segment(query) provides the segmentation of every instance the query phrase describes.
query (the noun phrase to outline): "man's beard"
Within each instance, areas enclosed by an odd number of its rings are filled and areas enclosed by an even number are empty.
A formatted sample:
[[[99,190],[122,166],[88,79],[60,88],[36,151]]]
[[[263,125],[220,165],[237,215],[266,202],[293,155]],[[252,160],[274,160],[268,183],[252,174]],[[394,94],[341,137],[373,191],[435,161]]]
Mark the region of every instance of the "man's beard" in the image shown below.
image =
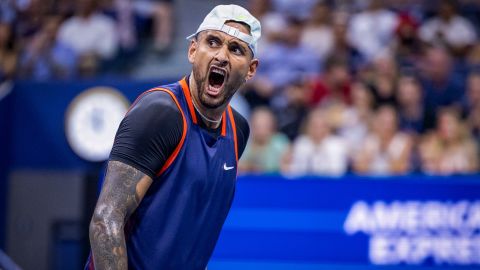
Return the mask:
[[[198,98],[202,106],[209,109],[217,109],[229,101],[236,92],[244,82],[243,80],[233,80],[229,83],[228,77],[223,88],[219,101],[209,101],[207,95],[206,97],[205,90],[208,85],[208,73],[202,77],[200,73],[199,68],[193,66],[192,70],[198,93]]]

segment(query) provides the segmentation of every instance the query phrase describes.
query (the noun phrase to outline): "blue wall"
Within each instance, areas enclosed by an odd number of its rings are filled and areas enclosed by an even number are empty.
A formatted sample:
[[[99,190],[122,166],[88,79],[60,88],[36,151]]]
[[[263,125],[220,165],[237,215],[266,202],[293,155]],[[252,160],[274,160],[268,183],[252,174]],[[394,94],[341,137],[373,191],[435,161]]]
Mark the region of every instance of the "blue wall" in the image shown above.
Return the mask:
[[[11,141],[9,136],[10,134],[9,129],[11,125],[10,122],[11,118],[11,97],[6,95],[0,102],[0,249],[4,249],[5,235],[3,232],[5,231],[6,206],[7,194],[6,190],[7,188],[7,181],[6,181],[8,173],[10,152],[9,142]]]
[[[81,92],[91,87],[98,86],[107,86],[116,88],[132,101],[141,93],[153,87],[161,84],[163,82],[139,82],[111,80],[97,81],[84,81],[74,82],[61,81],[40,83],[36,82],[18,82],[10,96],[9,103],[11,107],[10,121],[6,128],[10,134],[9,144],[11,149],[9,158],[10,162],[10,168],[29,168],[70,169],[76,170],[90,168],[91,164],[83,160],[74,154],[67,142],[64,130],[65,113],[71,101]]]

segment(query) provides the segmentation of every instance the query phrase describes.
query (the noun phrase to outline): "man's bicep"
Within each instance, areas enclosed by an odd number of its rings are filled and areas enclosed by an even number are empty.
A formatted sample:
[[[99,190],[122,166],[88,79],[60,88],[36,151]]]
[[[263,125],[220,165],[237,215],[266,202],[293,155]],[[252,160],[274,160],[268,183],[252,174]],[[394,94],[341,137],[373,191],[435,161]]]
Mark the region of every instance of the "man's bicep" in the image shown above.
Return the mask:
[[[96,209],[96,214],[100,214],[108,216],[113,220],[121,220],[125,221],[138,206],[153,181],[152,178],[139,170],[127,164],[117,161],[109,161],[107,171]]]

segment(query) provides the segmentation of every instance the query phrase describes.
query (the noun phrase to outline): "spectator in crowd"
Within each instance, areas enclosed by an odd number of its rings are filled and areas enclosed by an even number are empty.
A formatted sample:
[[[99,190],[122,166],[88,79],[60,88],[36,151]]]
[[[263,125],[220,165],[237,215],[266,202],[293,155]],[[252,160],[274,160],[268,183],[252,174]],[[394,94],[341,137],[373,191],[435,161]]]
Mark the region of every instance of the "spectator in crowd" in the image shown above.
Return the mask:
[[[295,19],[289,19],[287,28],[284,30],[283,39],[278,42],[270,44],[268,48],[264,48],[264,54],[258,56],[262,61],[262,65],[259,66],[256,77],[251,86],[253,93],[247,93],[247,99],[253,103],[256,96],[260,96],[272,102],[274,107],[277,103],[285,103],[285,98],[282,93],[286,86],[294,81],[298,78],[312,76],[319,72],[320,63],[313,52],[305,46],[301,45],[300,40],[303,27],[302,22]],[[273,97],[277,100],[272,100]]]
[[[395,33],[396,35],[394,47],[395,57],[401,67],[410,67],[414,66],[415,62],[420,56],[422,47],[422,43],[418,35],[419,22],[412,16],[408,13],[404,13],[399,16],[398,22]]]
[[[456,109],[450,108],[444,108],[439,112],[436,130],[425,135],[420,145],[420,152],[422,171],[427,173],[438,174],[472,173],[478,170],[478,147],[472,137],[470,131],[461,120],[460,115]]]
[[[339,135],[347,142],[349,151],[351,157],[355,156],[360,149],[364,140],[368,134],[369,128],[369,122],[373,115],[374,99],[371,91],[365,83],[358,81],[352,84],[352,104],[344,109],[341,113],[339,118],[333,117],[331,119],[339,119],[339,121],[333,123],[337,130]]]
[[[341,60],[342,59],[329,58],[325,65],[323,76],[316,78],[312,81],[311,96],[309,102],[312,107],[318,104],[339,104],[350,104],[350,76],[347,63]]]
[[[435,126],[436,112],[439,107],[455,105],[459,106],[464,96],[465,91],[464,87],[464,83],[461,77],[454,72],[454,66],[451,57],[445,49],[439,48],[429,48],[425,53],[423,62],[420,67],[422,76],[421,78],[424,97],[426,127],[431,128]]]
[[[464,104],[464,113],[467,117],[468,125],[471,130],[476,141],[477,147],[480,147],[480,72],[472,72],[468,78],[467,85],[468,83],[467,90],[467,98]]]
[[[64,21],[59,30],[58,37],[59,42],[73,49],[79,57],[79,69],[82,74],[86,74],[95,73],[95,70],[99,68],[102,60],[112,59],[116,54],[118,47],[118,38],[115,23],[111,18],[101,13],[98,7],[97,1],[93,0],[77,0],[76,4],[76,12],[74,16]]]
[[[423,24],[420,29],[420,38],[425,42],[431,45],[436,46],[443,47],[455,56],[464,56],[467,52],[468,48],[472,46],[477,39],[477,36],[474,27],[470,21],[460,15],[457,11],[457,1],[453,0],[443,0],[439,3],[437,15]]]
[[[290,162],[286,169],[286,174],[297,175],[305,174],[316,175],[322,175],[337,176],[346,173],[348,162],[348,151],[346,142],[339,137],[333,134],[328,122],[326,112],[320,108],[316,108],[310,112],[306,121],[305,132],[294,141],[290,156]]]
[[[260,55],[268,55],[270,48],[282,43],[284,39],[284,35],[287,24],[286,18],[281,14],[272,10],[272,5],[270,0],[249,0],[249,6],[253,15],[260,20],[262,27],[262,37],[259,41],[257,53]],[[273,83],[268,76],[259,76],[257,75],[253,81],[247,82],[242,90],[246,99],[252,108],[259,106],[269,106],[272,95],[274,94],[275,88]]]
[[[44,3],[44,1],[38,0],[31,0],[29,1],[13,1],[15,7],[16,13],[16,17],[14,29],[15,32],[16,42],[18,44],[19,48],[23,48],[27,44],[33,34],[34,35],[40,29],[45,16],[48,12],[49,6]]]
[[[304,0],[248,0],[248,8],[262,23],[262,35],[257,56],[262,59],[255,79],[245,84],[232,101],[238,110],[247,117],[254,110],[250,159],[241,162],[245,171],[278,171],[280,155],[273,154],[286,144],[285,136],[294,143],[289,149],[283,172],[302,173],[338,175],[346,171],[347,164],[357,173],[396,174],[419,170],[436,173],[471,172],[478,168],[476,145],[480,144],[480,44],[475,31],[480,29],[480,21],[475,14],[480,10],[480,2],[472,0],[403,1],[360,0],[354,1]],[[82,76],[137,74],[135,57],[141,55],[150,60],[151,51],[169,53],[173,37],[173,0],[5,0],[0,0],[0,96],[11,88],[13,79],[39,79],[74,78]],[[263,150],[271,157],[263,159]],[[303,122],[307,128],[300,134]],[[420,145],[412,152],[413,144]]]
[[[106,15],[114,20],[117,40],[118,42],[115,57],[100,61],[94,57],[85,57],[91,61],[93,70],[101,62],[101,68],[97,73],[112,75],[133,72],[138,66],[138,62],[143,60],[137,60],[143,56],[142,49],[146,48],[147,39],[146,36],[152,34],[142,24],[143,20],[136,15],[135,4],[138,1],[132,0],[107,0],[102,2],[97,6],[99,11]],[[83,73],[89,73],[88,69],[82,68]],[[151,50],[152,53],[157,51]]]
[[[366,10],[357,14],[353,15],[349,25],[348,35],[351,42],[360,52],[367,63],[373,60],[380,54],[384,53],[389,47],[393,38],[395,29],[397,25],[397,18],[396,14],[386,9],[381,0],[369,0],[370,4]]]
[[[395,89],[398,78],[398,68],[396,64],[395,60],[390,54],[385,54],[375,59],[372,64],[373,68],[372,73],[367,79],[372,86],[373,94],[375,99],[375,103],[377,106],[386,104],[389,105],[396,105],[395,94]]]
[[[172,42],[173,32],[173,0],[133,0],[133,7],[135,12],[139,17],[146,18],[150,19],[152,23],[152,27],[151,27],[153,39],[153,44],[155,49],[159,52],[164,52],[169,50]]]
[[[276,129],[276,121],[275,116],[269,108],[265,107],[258,107],[253,113],[251,119],[251,137],[247,145],[239,165],[239,170],[243,172],[252,172],[275,173],[280,171],[282,159],[289,146],[289,141],[287,137],[281,133],[278,133]]]
[[[383,105],[377,109],[376,113],[372,120],[371,131],[364,141],[360,150],[354,158],[353,168],[355,172],[363,174],[378,174],[383,175],[408,173],[411,169],[410,163],[413,145],[410,136],[398,130],[398,125],[397,114],[393,106],[387,105]]]
[[[290,140],[294,140],[298,135],[300,131],[301,125],[308,113],[308,107],[309,89],[307,83],[301,79],[297,79],[297,80],[288,85],[285,89],[286,104],[282,106],[275,109],[275,113],[278,118],[278,122],[279,130],[289,137]]]
[[[13,38],[13,35],[11,25],[10,23],[0,21],[0,85],[13,79],[15,75],[17,63],[17,54]]]
[[[463,100],[463,114],[467,114],[471,111],[475,110],[478,107],[480,107],[480,72],[478,71],[473,71],[468,75],[466,85],[467,83],[467,89],[465,97]]]
[[[283,37],[284,31],[287,25],[287,21],[285,17],[281,14],[277,12],[273,11],[271,1],[269,0],[249,0],[249,7],[251,14],[260,20],[262,27],[262,37],[259,41],[257,52],[261,55],[267,53],[267,50],[271,45],[281,41]]]
[[[425,129],[425,120],[424,118],[425,114],[423,104],[423,95],[421,85],[415,77],[408,75],[403,75],[398,82],[398,89],[396,94],[397,106],[399,117],[399,127],[401,131],[415,134],[415,135],[423,133]]]
[[[73,49],[58,41],[57,34],[61,19],[59,16],[51,16],[46,18],[41,29],[33,36],[31,41],[26,47],[22,53],[20,58],[20,68],[19,72],[21,77],[26,78],[32,78],[38,80],[61,78],[71,78],[75,75],[77,64],[76,59],[77,57]]]
[[[334,35],[331,23],[331,11],[328,5],[323,1],[319,1],[312,9],[310,18],[307,23],[303,31],[301,39],[301,43],[306,47],[310,47],[319,59],[323,62],[327,59],[333,48],[334,44]]]
[[[474,137],[475,142],[477,149],[477,160],[480,160],[480,106],[476,106],[478,107],[473,108],[468,116],[468,123],[469,127],[471,130]],[[477,164],[477,172],[480,165],[480,164]]]
[[[348,37],[348,22],[349,14],[345,12],[335,12],[333,16],[333,23],[332,27],[334,38],[334,44],[331,52],[330,53],[330,58],[343,59],[344,62],[348,63],[349,71],[353,73],[357,71],[362,67],[363,63],[362,57],[360,53],[352,44]]]
[[[466,57],[466,64],[469,69],[474,70],[479,70],[480,68],[480,42],[478,42],[474,44],[468,53]]]
[[[137,37],[137,33],[135,25],[135,18],[133,2],[130,0],[113,0],[112,7],[116,15],[117,27],[116,29],[118,33],[118,41],[121,51],[129,52],[134,50],[136,47],[138,42]]]

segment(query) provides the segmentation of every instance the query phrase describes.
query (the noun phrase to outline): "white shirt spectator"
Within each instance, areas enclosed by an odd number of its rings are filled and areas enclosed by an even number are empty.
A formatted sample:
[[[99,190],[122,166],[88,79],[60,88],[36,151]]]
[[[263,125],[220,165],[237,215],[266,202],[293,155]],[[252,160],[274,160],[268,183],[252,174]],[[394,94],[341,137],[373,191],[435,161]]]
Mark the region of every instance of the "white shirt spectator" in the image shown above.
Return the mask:
[[[110,18],[104,15],[96,13],[87,18],[73,17],[65,21],[60,28],[58,37],[60,41],[72,48],[80,55],[84,54],[93,53],[102,58],[107,59],[114,56],[118,47],[118,38],[116,33],[115,22]]]
[[[301,42],[304,46],[309,47],[313,50],[322,61],[326,59],[332,50],[334,45],[334,36],[333,32],[331,28],[327,26],[321,26],[319,27],[306,27],[302,33]]]
[[[275,39],[281,36],[284,30],[287,26],[287,22],[285,17],[279,13],[275,12],[268,12],[259,19],[261,23],[262,29],[261,28],[262,34],[262,38],[258,41],[258,45],[257,52],[259,55],[266,54],[268,51],[269,46],[271,46],[272,42],[277,40]]]
[[[368,10],[353,16],[353,17],[349,24],[348,34],[348,38],[352,45],[359,50],[362,55],[368,60],[372,60],[379,54],[383,53],[389,46],[393,36],[398,19],[395,13],[392,12],[385,9],[379,10]]]
[[[426,42],[436,44],[441,42],[439,39],[439,34],[442,35],[446,42],[453,46],[461,46],[470,45],[476,42],[477,36],[473,25],[466,19],[460,16],[455,16],[448,21],[443,20],[437,17],[428,20],[425,24],[420,27],[419,34],[421,39]]]
[[[385,149],[382,149],[380,139],[373,134],[366,138],[363,146],[370,159],[368,172],[374,174],[383,175],[392,173],[391,166],[392,160],[399,159],[402,154],[409,145],[409,137],[405,134],[401,133],[397,133],[391,140],[388,144]]]
[[[295,175],[302,174],[310,174],[336,176],[344,174],[346,172],[348,159],[347,154],[347,145],[342,139],[336,136],[330,135],[322,140],[320,144],[315,144],[308,136],[301,136],[297,138],[293,145],[293,148],[291,164],[289,169],[291,173]]]
[[[367,136],[369,131],[368,124],[365,120],[361,118],[359,111],[355,108],[347,108],[342,115],[342,122],[338,129],[338,133],[346,142],[351,155],[355,155],[359,151],[362,146],[362,143]]]

